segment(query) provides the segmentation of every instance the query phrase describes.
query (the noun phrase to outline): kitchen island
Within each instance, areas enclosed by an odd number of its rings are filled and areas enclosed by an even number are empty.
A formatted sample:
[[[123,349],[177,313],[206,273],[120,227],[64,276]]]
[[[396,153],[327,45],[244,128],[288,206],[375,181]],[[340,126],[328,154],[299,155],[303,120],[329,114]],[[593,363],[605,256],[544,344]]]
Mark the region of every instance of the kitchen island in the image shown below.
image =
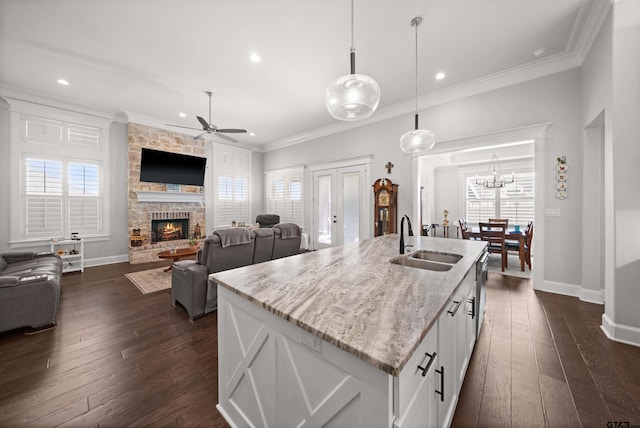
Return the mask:
[[[424,252],[458,256],[455,262],[440,264],[445,270],[432,270],[390,263],[399,253],[399,235],[387,235],[354,244],[307,253],[210,275],[209,280],[218,285],[219,411],[232,426],[297,426],[304,423],[308,426],[412,426],[428,422],[449,425],[457,399],[457,395],[475,339],[475,299],[476,263],[485,251],[486,243],[442,238],[406,237],[405,244],[413,245],[403,258]]]

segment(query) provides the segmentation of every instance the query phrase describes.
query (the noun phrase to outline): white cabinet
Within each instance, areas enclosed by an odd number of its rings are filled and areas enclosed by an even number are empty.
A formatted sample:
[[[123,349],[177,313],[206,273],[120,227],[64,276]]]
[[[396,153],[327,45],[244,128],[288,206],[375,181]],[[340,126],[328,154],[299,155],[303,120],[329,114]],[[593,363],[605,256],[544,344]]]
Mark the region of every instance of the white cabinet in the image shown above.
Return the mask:
[[[475,295],[474,279],[472,274],[467,274],[455,293],[448,303],[438,321],[438,343],[439,361],[436,379],[438,399],[438,426],[445,427],[450,425],[456,408],[459,393],[473,348],[471,334],[475,343],[474,319],[470,308],[474,303],[469,303]]]
[[[272,427],[303,426],[393,427],[398,428],[448,427],[451,423],[464,377],[475,342],[475,318],[474,307],[475,285],[473,268],[464,278],[397,377],[393,376],[283,319],[223,287],[218,285],[218,320],[219,402],[217,408],[230,425],[239,427],[258,426]]]
[[[423,340],[397,378],[394,378],[394,407],[397,411],[397,417],[394,423],[394,428],[412,428],[433,427],[437,425],[438,398],[436,394],[436,369],[438,365],[437,340],[437,323],[431,329]]]
[[[51,241],[51,252],[60,256],[63,262],[63,273],[78,271],[84,272],[84,243],[83,239],[75,240],[68,239],[70,240],[65,240]]]
[[[391,393],[394,377],[288,322],[218,285],[218,355],[219,367],[218,390],[219,401],[217,408],[230,425],[240,427],[260,426],[267,427],[288,427],[295,426],[324,427],[390,427],[393,421]]]

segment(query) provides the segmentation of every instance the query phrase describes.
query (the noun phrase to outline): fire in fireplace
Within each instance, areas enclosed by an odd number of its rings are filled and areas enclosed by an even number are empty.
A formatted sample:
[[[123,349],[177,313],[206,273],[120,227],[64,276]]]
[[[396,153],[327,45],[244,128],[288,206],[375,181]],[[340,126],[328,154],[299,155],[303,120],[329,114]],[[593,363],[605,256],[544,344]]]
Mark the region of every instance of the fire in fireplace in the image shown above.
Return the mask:
[[[151,234],[152,242],[170,241],[171,240],[188,239],[189,219],[164,219],[162,220],[152,220],[152,227]]]

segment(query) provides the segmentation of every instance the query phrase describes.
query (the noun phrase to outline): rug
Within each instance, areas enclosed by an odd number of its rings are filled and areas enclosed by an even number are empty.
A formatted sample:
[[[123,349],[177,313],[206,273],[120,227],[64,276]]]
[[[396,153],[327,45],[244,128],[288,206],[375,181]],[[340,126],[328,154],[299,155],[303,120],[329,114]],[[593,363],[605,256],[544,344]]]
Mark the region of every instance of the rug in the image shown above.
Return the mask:
[[[531,278],[531,272],[525,262],[525,270],[524,272],[520,270],[520,263],[518,254],[514,253],[512,254],[508,254],[508,262],[507,267],[503,273],[501,269],[501,254],[490,254],[488,262],[488,271],[494,273],[522,278]],[[532,260],[532,266],[534,266],[533,259]]]
[[[125,274],[125,277],[131,281],[143,294],[151,293],[171,288],[171,272],[166,272],[162,271],[167,267],[161,267],[153,269],[135,272]]]

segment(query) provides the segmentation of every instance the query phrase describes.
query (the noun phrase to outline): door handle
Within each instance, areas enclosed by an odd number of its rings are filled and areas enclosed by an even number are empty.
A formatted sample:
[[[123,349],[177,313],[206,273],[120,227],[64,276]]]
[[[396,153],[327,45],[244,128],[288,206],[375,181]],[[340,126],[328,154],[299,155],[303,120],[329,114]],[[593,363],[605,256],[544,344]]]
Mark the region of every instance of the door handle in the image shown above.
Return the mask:
[[[422,376],[425,377],[431,366],[435,360],[437,354],[435,351],[433,354],[425,353],[425,356],[427,356],[430,358],[429,361],[425,367],[418,365],[418,369],[423,371],[422,372]]]
[[[446,312],[449,314],[454,317],[459,308],[462,302],[463,301],[453,301],[453,305],[454,303],[456,305],[454,309],[452,310],[450,309]]]
[[[441,398],[441,401],[444,402],[444,365],[443,367],[442,365],[440,370],[436,369],[436,373],[438,373],[441,375],[440,390],[439,392],[437,389],[435,390],[436,394],[439,394]]]

